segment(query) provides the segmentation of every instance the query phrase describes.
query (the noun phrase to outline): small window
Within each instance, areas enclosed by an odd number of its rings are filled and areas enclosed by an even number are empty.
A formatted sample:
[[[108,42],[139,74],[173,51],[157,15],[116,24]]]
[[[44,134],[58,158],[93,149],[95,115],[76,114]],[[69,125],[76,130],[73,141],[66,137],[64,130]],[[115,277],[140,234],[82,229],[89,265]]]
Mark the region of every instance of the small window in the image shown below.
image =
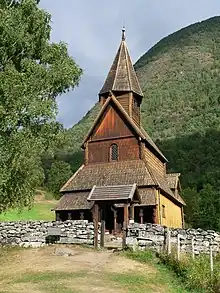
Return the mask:
[[[165,218],[166,218],[165,207],[165,205],[162,205],[162,217]]]
[[[118,159],[118,145],[116,144],[112,144],[110,148],[110,160],[113,161],[117,161]]]

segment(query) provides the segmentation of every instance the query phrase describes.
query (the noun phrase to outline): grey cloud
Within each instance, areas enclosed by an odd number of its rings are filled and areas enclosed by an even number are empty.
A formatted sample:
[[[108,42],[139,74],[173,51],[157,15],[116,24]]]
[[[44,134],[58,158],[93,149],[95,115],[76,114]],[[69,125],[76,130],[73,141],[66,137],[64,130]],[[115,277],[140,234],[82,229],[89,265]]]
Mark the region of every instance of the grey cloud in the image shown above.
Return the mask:
[[[84,75],[79,87],[72,92],[59,98],[59,113],[58,118],[67,128],[76,123],[92,106],[98,99],[97,95],[107,74],[119,44],[122,24],[125,24],[127,32],[127,42],[134,62],[152,46],[162,38],[175,31],[192,23],[220,14],[220,0],[214,0],[138,0],[134,1],[120,0],[102,1],[104,0],[67,0],[63,1],[57,0],[41,0],[41,7],[51,13],[52,17],[52,41],[58,41],[62,40],[68,43],[70,53],[76,61],[84,70]]]

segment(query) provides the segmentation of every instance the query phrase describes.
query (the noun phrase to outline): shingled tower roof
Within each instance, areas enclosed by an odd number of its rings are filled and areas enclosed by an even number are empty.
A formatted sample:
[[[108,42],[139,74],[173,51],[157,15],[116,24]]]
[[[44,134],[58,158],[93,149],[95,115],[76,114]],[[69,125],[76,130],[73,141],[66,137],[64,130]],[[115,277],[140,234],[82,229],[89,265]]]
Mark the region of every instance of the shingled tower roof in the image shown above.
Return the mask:
[[[123,27],[122,34],[122,40],[119,48],[113,63],[107,77],[105,82],[99,94],[100,95],[107,93],[110,91],[131,91],[137,94],[143,98],[143,94],[138,81],[129,53],[125,40],[125,30]]]

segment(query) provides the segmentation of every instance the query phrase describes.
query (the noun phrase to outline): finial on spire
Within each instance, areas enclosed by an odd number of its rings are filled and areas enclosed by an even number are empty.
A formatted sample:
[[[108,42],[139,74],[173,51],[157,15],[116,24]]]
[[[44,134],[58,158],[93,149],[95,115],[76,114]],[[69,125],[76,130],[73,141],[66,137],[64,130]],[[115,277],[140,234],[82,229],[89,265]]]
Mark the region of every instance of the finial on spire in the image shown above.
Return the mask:
[[[122,32],[122,41],[125,41],[125,27],[123,25]]]

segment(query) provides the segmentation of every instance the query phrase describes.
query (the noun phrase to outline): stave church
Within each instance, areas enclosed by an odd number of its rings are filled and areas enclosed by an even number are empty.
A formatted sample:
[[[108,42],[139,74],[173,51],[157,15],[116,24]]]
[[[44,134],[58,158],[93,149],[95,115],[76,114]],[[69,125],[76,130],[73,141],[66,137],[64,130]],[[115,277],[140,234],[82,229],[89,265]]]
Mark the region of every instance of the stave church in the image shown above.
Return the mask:
[[[183,208],[185,204],[180,195],[181,185],[180,187],[179,173],[168,174],[166,168],[168,160],[156,145],[141,125],[141,108],[142,100],[149,97],[144,97],[127,48],[125,37],[125,32],[123,28],[121,42],[115,58],[102,88],[99,93],[99,101],[101,108],[91,128],[82,142],[82,150],[84,154],[84,160],[83,164],[64,185],[60,191],[62,196],[54,210],[56,215],[56,220],[71,220],[85,219],[91,221],[97,216],[97,221],[105,220],[105,229],[111,233],[120,232],[125,222],[152,223],[164,225],[168,227],[184,227],[184,217]]]

